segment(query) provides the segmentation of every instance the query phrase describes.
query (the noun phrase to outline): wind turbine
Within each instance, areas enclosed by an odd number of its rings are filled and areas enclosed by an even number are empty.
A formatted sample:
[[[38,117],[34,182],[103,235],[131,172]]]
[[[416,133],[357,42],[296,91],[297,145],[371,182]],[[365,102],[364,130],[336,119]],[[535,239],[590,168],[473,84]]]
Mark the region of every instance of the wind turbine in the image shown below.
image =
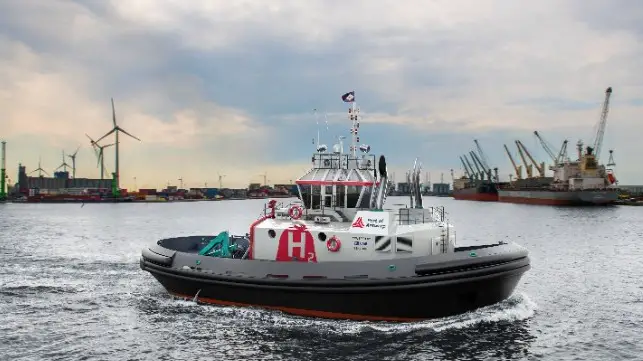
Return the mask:
[[[104,172],[105,168],[104,163],[104,149],[115,144],[113,143],[101,146],[88,135],[86,134],[90,141],[90,143],[93,147],[95,151],[97,158],[97,167],[100,167],[101,180],[105,179],[104,178]]]
[[[38,168],[32,171],[30,174],[35,172],[38,171],[40,171],[39,172],[38,176],[41,177],[43,172],[47,175],[49,175],[45,170],[41,168],[41,159],[39,156]]]
[[[113,98],[111,98],[112,109],[113,119],[113,128],[107,133],[96,141],[97,142],[114,133],[115,135],[115,170],[114,174],[115,182],[115,189],[113,189],[113,193],[117,193],[120,189],[120,185],[119,180],[120,180],[119,165],[119,132],[122,132],[127,135],[139,141],[141,141],[140,139],[132,135],[117,125]]]
[[[177,179],[180,183],[180,185],[179,189],[183,189],[183,179],[182,177]]]
[[[222,175],[219,173],[218,172],[219,186],[220,189],[223,188],[222,184],[222,180],[225,176],[226,178],[226,175]]]
[[[54,169],[57,170],[61,168],[63,168],[63,171],[67,172],[67,167],[71,167],[66,163],[65,158],[65,153],[63,149],[62,154],[62,163],[58,168]]]
[[[80,148],[80,145],[75,152],[72,154],[67,156],[72,159],[72,173],[74,180],[76,177],[75,178],[76,166],[76,157],[78,152]]]

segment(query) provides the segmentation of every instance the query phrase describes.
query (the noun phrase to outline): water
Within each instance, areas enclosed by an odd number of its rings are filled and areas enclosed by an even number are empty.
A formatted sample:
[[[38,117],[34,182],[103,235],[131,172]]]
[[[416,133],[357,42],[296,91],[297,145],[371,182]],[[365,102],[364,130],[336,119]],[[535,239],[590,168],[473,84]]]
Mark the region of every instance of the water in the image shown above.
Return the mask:
[[[529,249],[533,268],[524,276],[514,295],[505,302],[460,316],[419,323],[398,324],[307,319],[269,311],[208,306],[170,298],[149,273],[141,271],[138,264],[141,248],[161,237],[192,234],[216,233],[226,228],[233,232],[245,233],[262,208],[263,201],[242,201],[154,204],[50,205],[0,204],[0,360],[393,360],[520,359],[575,360],[598,360],[643,359],[643,347],[640,342],[643,325],[643,207],[570,208],[470,202],[430,197],[424,203],[443,204],[457,228],[458,244],[512,239]],[[389,204],[405,202],[406,198],[390,199]]]

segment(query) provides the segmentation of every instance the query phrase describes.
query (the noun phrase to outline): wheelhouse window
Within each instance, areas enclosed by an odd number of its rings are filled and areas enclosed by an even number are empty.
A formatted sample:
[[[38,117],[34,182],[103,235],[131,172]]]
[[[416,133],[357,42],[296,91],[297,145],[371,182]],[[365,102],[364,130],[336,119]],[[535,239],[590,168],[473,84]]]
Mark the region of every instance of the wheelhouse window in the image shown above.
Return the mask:
[[[341,208],[346,207],[345,203],[346,189],[347,187],[343,185],[339,186],[337,186],[337,192],[335,202],[336,206]]]
[[[308,185],[304,185],[299,187],[302,195],[302,199],[301,199],[304,204],[305,208],[319,209],[321,202],[321,186]]]
[[[357,203],[359,199],[363,189],[366,188],[363,186],[349,186],[347,190],[347,207],[350,208],[359,208],[359,205]],[[363,200],[359,203],[361,204],[368,204],[368,202],[364,203],[364,198],[361,199]],[[366,192],[366,194],[362,197],[370,196],[370,193]]]

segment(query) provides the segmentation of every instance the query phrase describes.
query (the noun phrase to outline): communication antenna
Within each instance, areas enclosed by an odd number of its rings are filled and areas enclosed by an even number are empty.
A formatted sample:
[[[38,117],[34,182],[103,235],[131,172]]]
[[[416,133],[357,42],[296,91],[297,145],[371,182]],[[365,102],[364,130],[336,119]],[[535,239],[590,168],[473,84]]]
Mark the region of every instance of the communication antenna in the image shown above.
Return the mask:
[[[320,135],[319,118],[316,107],[313,111],[314,111],[317,128],[317,135],[316,148],[317,152],[322,153],[326,151],[328,146],[324,144],[320,144]],[[328,127],[327,114],[325,114],[326,129],[328,132]]]

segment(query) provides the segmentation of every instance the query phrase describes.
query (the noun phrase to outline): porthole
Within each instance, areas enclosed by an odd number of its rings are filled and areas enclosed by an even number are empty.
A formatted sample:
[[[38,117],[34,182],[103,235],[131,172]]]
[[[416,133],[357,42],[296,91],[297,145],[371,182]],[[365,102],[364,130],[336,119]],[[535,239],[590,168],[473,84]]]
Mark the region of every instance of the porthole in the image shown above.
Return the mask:
[[[327,238],[326,234],[322,232],[321,231],[318,235],[318,239],[323,242],[325,242]]]
[[[276,236],[276,232],[272,229],[271,228],[268,232],[269,237],[271,238],[275,238]]]

